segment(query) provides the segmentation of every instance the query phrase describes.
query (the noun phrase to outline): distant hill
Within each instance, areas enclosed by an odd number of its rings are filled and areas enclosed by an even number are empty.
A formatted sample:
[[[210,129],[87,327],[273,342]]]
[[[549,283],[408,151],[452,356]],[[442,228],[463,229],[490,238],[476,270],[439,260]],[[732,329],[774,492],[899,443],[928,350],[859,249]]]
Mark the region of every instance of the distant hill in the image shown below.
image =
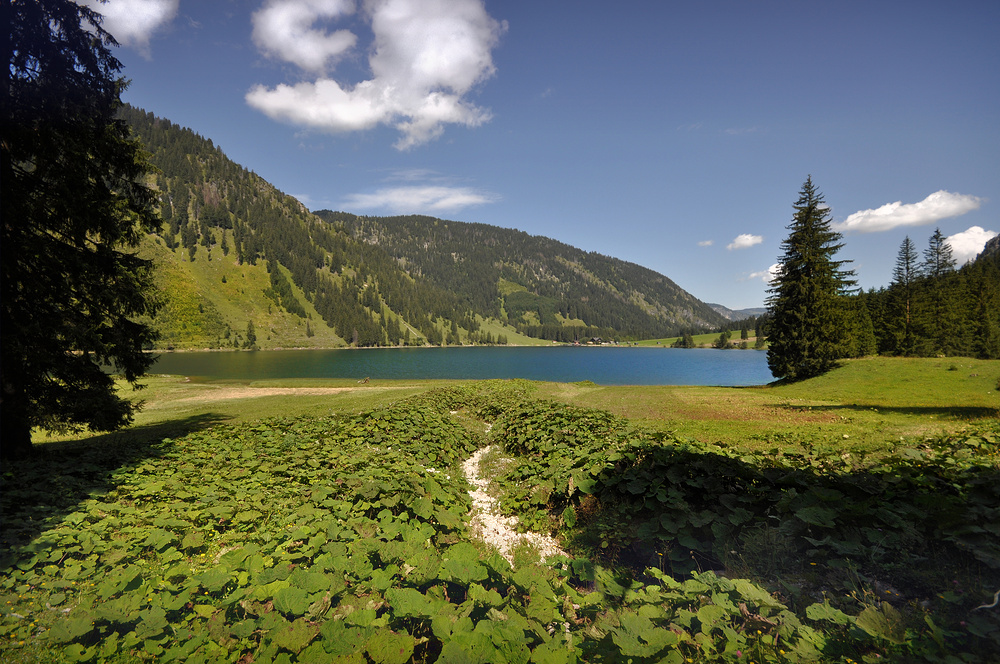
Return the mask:
[[[577,248],[552,239],[485,224],[448,221],[422,216],[364,217],[342,212],[320,211],[315,214],[361,242],[384,249],[413,277],[420,278],[459,297],[463,305],[485,317],[501,320],[528,336],[568,342],[585,335],[639,338],[667,337],[679,330],[709,328],[725,322],[716,312],[662,275],[642,266]]]
[[[160,333],[160,348],[212,348],[406,345],[478,343],[538,343],[540,339],[566,341],[591,337],[637,339],[673,336],[683,329],[709,329],[723,324],[725,319],[664,276],[632,263],[583,251],[557,241],[503,228],[422,217],[361,217],[343,212],[313,213],[256,174],[228,159],[212,141],[145,111],[126,106],[122,115],[145,145],[158,172],[150,178],[159,192],[163,228],[144,242],[143,252],[155,260],[164,305],[153,322]]]
[[[707,305],[730,321],[737,321],[762,315],[768,310],[765,307],[734,310],[728,308],[723,305],[711,303]]]

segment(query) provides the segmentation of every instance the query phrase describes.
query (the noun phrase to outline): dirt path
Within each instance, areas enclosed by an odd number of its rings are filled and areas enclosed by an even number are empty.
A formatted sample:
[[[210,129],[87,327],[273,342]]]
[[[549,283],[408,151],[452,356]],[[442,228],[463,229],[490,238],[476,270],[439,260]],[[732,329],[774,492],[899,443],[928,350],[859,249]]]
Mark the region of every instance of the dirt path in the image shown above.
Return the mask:
[[[463,463],[463,471],[468,481],[475,488],[469,492],[473,500],[471,528],[475,536],[494,547],[509,562],[513,565],[513,551],[519,546],[526,543],[537,550],[542,560],[553,557],[569,555],[559,547],[558,542],[550,536],[532,532],[520,533],[514,528],[518,522],[517,517],[505,517],[497,513],[497,504],[495,499],[488,494],[490,480],[479,476],[480,462],[483,456],[491,450],[493,446],[488,446],[479,450]]]
[[[352,391],[359,391],[363,390],[380,391],[402,389],[408,389],[404,387],[334,387],[324,388],[320,387],[312,388],[301,387],[296,388],[260,387],[199,385],[200,390],[197,395],[178,399],[173,403],[222,401],[227,400],[274,396],[314,396],[329,395]]]

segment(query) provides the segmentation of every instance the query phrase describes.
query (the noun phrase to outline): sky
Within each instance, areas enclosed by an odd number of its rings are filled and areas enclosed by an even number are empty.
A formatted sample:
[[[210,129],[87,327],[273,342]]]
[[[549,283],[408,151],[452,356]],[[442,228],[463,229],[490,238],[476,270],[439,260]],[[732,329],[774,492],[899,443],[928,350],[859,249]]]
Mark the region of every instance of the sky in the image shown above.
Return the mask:
[[[230,157],[314,210],[331,209],[366,215],[418,214],[513,228],[642,265],[665,275],[699,299],[737,309],[763,306],[800,189],[808,176],[824,195],[834,229],[844,234],[838,259],[850,260],[861,288],[888,287],[900,245],[908,235],[921,253],[937,227],[947,236],[960,265],[1000,232],[1000,6],[996,0],[697,0],[108,0],[88,0],[104,17],[104,26],[122,45],[115,53],[131,83],[122,99],[211,139]]]

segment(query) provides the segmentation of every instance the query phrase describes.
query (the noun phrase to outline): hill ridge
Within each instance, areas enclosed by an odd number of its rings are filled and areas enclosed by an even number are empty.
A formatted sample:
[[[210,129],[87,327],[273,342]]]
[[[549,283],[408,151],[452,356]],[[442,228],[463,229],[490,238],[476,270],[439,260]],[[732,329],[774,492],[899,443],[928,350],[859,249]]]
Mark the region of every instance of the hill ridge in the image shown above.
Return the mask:
[[[145,242],[143,251],[156,259],[164,306],[154,320],[164,348],[223,348],[402,345],[568,341],[589,336],[624,339],[674,336],[682,329],[708,329],[724,324],[725,319],[665,276],[638,265],[514,229],[421,216],[371,217],[328,211],[310,212],[300,201],[284,193],[252,171],[230,160],[211,140],[140,109],[126,106],[121,114],[146,147],[158,172],[149,177],[159,193],[163,228]]]

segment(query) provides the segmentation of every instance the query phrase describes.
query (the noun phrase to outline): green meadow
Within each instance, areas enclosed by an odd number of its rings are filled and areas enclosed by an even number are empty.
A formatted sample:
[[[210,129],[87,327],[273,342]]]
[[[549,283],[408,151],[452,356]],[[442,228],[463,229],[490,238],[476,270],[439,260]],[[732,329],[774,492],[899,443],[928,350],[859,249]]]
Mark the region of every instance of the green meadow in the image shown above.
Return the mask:
[[[36,457],[4,466],[0,490],[0,657],[5,662],[548,662],[994,662],[1000,645],[1000,462],[1000,362],[962,359],[880,359],[851,360],[825,376],[799,383],[748,388],[624,387],[515,381],[330,381],[192,382],[178,376],[151,376],[136,397],[146,404],[132,428],[112,435],[69,434],[38,441]],[[469,526],[470,497],[460,464],[484,445],[493,445],[491,493],[502,513],[520,518],[520,527],[553,534],[569,554],[542,562],[530,550],[519,552],[513,565],[477,539]]]

